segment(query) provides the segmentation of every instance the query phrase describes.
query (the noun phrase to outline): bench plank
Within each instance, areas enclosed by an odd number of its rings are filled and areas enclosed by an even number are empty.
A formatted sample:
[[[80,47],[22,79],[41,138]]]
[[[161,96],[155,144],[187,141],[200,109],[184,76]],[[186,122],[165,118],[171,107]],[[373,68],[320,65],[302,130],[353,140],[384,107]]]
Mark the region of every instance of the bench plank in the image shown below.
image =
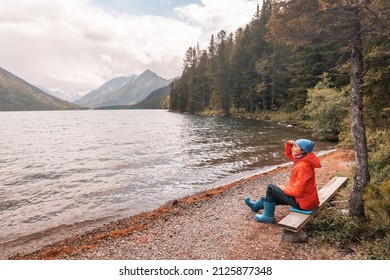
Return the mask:
[[[319,207],[314,210],[312,214],[309,215],[297,212],[290,212],[286,217],[279,221],[278,225],[287,230],[294,232],[299,232],[301,228],[303,228],[314,216],[329,200],[333,198],[333,197],[342,185],[343,186],[346,182],[349,177],[335,177],[318,191],[320,203]]]

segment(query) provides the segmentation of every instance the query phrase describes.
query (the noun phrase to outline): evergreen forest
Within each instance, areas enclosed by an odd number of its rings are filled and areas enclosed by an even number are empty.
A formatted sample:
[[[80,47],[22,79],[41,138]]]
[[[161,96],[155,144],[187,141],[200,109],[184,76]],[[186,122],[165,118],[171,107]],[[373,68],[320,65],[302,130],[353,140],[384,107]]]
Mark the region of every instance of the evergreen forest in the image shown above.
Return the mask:
[[[243,28],[238,28],[235,33],[227,34],[223,29],[216,35],[212,34],[207,49],[201,49],[199,44],[189,47],[184,56],[182,75],[172,83],[169,101],[171,111],[195,114],[247,117],[285,122],[311,128],[315,138],[336,141],[355,150],[356,164],[353,171],[349,201],[349,213],[360,221],[370,218],[372,223],[369,232],[375,229],[385,235],[388,249],[390,218],[390,27],[390,1],[386,0],[263,0],[262,5],[258,6],[251,21]]]

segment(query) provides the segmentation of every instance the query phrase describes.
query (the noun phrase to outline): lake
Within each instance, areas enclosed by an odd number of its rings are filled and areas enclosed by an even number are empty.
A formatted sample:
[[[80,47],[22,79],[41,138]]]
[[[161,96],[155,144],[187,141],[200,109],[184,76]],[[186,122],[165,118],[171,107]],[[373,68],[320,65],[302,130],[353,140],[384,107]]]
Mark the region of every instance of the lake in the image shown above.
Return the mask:
[[[222,117],[204,117],[174,113],[163,110],[126,110],[106,111],[88,110],[78,111],[0,112],[1,143],[0,147],[0,244],[12,240],[52,228],[88,221],[117,219],[155,209],[171,200],[189,195],[265,171],[288,162],[284,155],[284,142],[289,139],[310,138],[310,132],[299,128],[260,121]],[[316,152],[333,149],[330,143],[317,142]]]

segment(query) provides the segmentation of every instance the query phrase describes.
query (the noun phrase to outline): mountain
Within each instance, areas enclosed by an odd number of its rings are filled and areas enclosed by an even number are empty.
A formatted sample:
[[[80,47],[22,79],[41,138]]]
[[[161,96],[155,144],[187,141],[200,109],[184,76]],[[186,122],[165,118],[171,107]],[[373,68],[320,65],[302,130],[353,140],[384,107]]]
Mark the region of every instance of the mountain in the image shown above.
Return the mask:
[[[150,95],[140,102],[136,104],[132,105],[130,105],[132,110],[133,109],[166,109],[167,107],[164,103],[165,99],[169,96],[171,87],[169,86],[171,85],[168,85],[164,87],[156,90],[151,93]]]
[[[48,94],[4,69],[0,67],[0,111],[22,111],[45,110],[58,110],[81,109],[81,107],[66,101],[59,99]]]
[[[143,100],[152,92],[157,89],[167,86],[171,81],[162,78],[150,70],[147,70],[138,76],[116,78],[106,83],[98,89],[91,92],[81,99],[76,101],[75,103],[83,106],[94,107],[99,107],[121,105],[130,105],[138,103]],[[109,90],[102,90],[102,88],[114,82],[116,80],[124,82],[121,86],[120,83],[116,84]]]
[[[124,105],[108,106],[97,108],[98,109],[103,109],[101,110],[108,109],[112,110],[115,109],[165,109],[168,107],[164,102],[167,97],[170,93],[170,85],[169,85],[162,88],[156,90],[151,93],[147,98],[140,102],[136,104],[132,105]]]
[[[73,102],[81,98],[81,95],[76,93],[71,90],[64,87],[58,90],[52,90],[40,85],[36,85],[36,87],[37,87],[50,95],[69,102]]]
[[[78,100],[75,101],[75,103],[82,106],[91,107],[96,107],[100,104],[104,103],[104,100],[109,98],[110,94],[111,94],[123,86],[132,79],[133,79],[137,76],[133,75],[135,76],[125,77],[120,77],[114,78],[105,83],[97,89],[90,92]]]

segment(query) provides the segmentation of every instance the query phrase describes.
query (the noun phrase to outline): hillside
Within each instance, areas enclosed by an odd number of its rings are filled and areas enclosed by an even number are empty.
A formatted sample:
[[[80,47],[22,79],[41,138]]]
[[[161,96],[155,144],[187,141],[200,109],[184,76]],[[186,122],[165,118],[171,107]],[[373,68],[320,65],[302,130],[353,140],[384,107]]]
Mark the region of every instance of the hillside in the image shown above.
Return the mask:
[[[131,106],[133,110],[134,109],[161,109],[165,108],[163,103],[165,99],[170,93],[170,85],[169,85],[152,92],[147,98],[140,102]]]
[[[156,90],[151,93],[147,98],[140,102],[136,104],[132,105],[126,105],[108,106],[97,108],[98,109],[104,110],[125,109],[164,109],[164,107],[163,103],[166,97],[169,95],[170,91],[170,85],[169,85],[162,88]]]
[[[93,108],[100,107],[122,105],[130,105],[138,103],[145,99],[153,91],[166,86],[170,83],[170,81],[162,78],[150,70],[147,70],[138,76],[122,77],[113,79],[106,83],[98,89],[91,92],[76,102],[76,104]]]
[[[2,68],[0,68],[0,111],[22,111],[45,110],[60,110],[81,109],[81,107],[47,94],[40,89],[32,85]]]

